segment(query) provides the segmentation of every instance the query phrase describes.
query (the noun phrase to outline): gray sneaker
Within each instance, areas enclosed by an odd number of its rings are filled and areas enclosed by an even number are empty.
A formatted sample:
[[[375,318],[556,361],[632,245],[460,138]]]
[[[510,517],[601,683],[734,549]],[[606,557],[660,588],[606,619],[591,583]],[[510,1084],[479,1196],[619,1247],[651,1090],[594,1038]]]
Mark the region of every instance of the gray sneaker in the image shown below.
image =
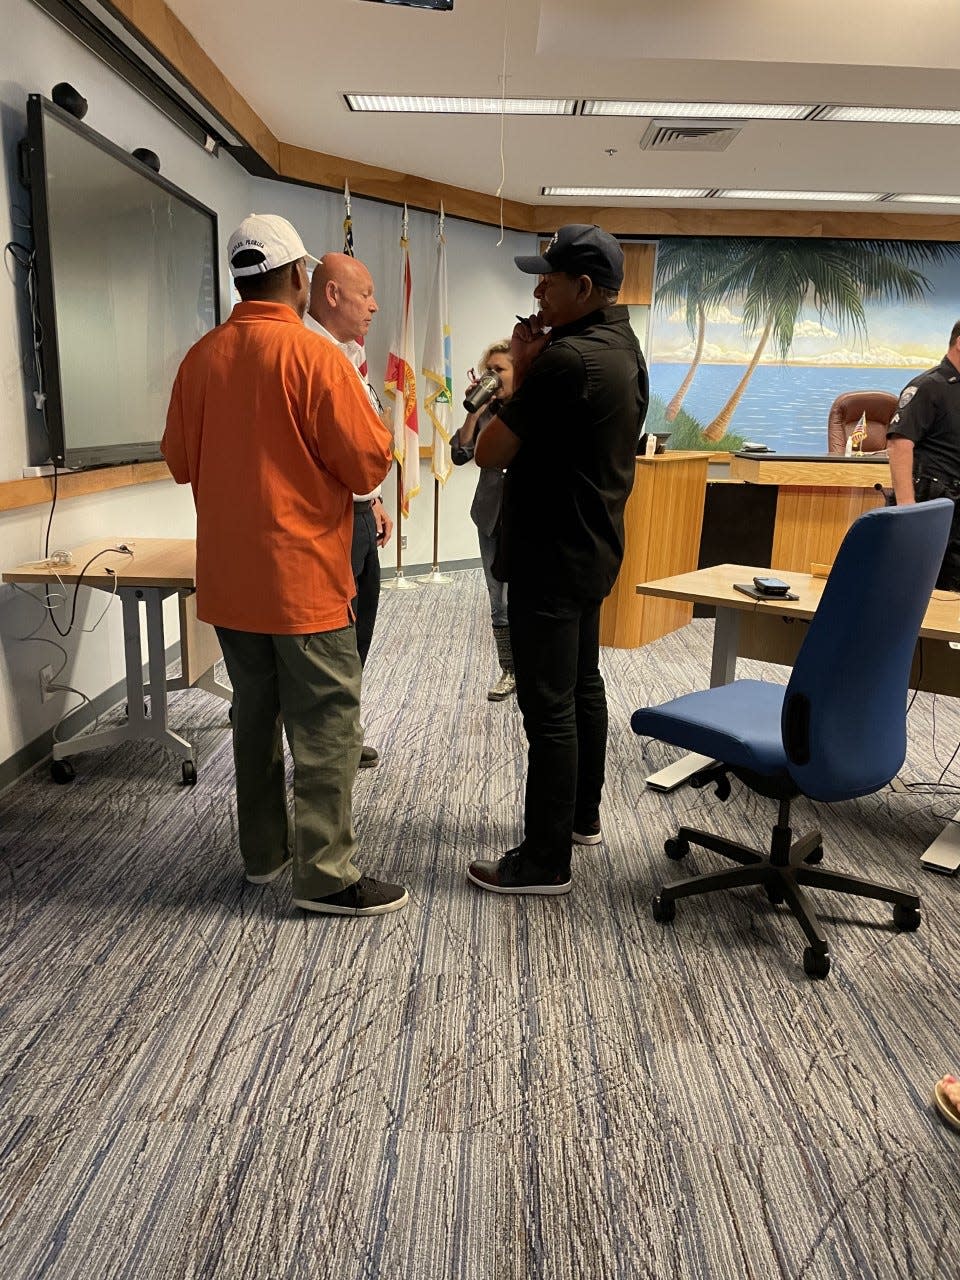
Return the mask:
[[[502,671],[500,677],[489,690],[487,696],[488,700],[495,701],[503,700],[515,693],[516,683],[513,673]]]
[[[356,916],[367,916],[383,914],[399,910],[408,903],[408,893],[402,886],[378,881],[368,877],[361,877],[358,881],[337,893],[313,899],[293,898],[294,904],[305,910],[326,914]]]

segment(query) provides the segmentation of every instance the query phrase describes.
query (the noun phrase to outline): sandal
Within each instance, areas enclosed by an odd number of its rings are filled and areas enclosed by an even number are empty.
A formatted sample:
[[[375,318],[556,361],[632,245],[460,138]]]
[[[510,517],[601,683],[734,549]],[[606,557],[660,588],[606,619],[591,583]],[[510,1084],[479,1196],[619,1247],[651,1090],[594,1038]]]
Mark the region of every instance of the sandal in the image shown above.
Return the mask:
[[[960,1131],[960,1111],[947,1095],[944,1086],[945,1082],[954,1083],[954,1077],[947,1076],[937,1082],[934,1087],[932,1101],[940,1116],[945,1122],[954,1129]]]

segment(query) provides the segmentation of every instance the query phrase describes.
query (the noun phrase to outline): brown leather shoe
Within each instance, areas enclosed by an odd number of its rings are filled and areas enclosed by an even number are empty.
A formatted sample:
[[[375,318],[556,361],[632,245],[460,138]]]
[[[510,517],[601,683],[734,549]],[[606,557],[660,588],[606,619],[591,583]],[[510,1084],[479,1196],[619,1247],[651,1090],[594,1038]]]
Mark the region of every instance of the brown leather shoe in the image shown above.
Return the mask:
[[[499,894],[556,896],[568,894],[573,886],[569,872],[552,874],[536,868],[526,862],[518,850],[511,850],[497,861],[478,860],[471,863],[467,871],[467,878],[480,888]]]

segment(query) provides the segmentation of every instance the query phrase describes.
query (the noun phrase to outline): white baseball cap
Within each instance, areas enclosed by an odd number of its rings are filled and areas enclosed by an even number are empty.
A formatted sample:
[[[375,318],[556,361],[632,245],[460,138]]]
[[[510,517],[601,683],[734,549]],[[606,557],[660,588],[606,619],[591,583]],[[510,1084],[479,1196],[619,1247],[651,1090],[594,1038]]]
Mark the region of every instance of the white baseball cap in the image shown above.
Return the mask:
[[[318,265],[318,260],[307,252],[300,236],[290,222],[281,216],[273,214],[260,215],[252,214],[246,217],[230,238],[227,253],[231,272],[234,278],[252,276],[273,270],[303,258],[311,268]]]

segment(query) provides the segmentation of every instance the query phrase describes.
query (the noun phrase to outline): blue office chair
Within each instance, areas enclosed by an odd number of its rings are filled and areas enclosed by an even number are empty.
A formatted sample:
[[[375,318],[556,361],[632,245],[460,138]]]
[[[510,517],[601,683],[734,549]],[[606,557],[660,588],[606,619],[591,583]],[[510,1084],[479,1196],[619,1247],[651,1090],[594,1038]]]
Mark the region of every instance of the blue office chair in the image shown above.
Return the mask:
[[[919,897],[815,866],[824,854],[819,830],[794,840],[790,826],[790,804],[799,794],[828,803],[871,794],[884,786],[898,773],[906,754],[906,696],[916,640],[942,560],[953,513],[953,502],[943,499],[910,506],[877,509],[861,516],[847,532],[785,688],[765,681],[740,680],[635,712],[630,721],[635,732],[714,758],[718,762],[690,781],[697,786],[715,780],[721,800],[729,796],[729,773],[780,805],[768,856],[720,836],[684,827],[664,846],[667,856],[679,861],[693,844],[732,859],[738,867],[667,884],[653,901],[654,919],[666,923],[674,918],[677,899],[728,888],[762,885],[771,903],[787,902],[807,938],[803,969],[812,977],[826,977],[830,967],[828,943],[803,885],[893,903],[895,927],[909,931],[920,927]]]

